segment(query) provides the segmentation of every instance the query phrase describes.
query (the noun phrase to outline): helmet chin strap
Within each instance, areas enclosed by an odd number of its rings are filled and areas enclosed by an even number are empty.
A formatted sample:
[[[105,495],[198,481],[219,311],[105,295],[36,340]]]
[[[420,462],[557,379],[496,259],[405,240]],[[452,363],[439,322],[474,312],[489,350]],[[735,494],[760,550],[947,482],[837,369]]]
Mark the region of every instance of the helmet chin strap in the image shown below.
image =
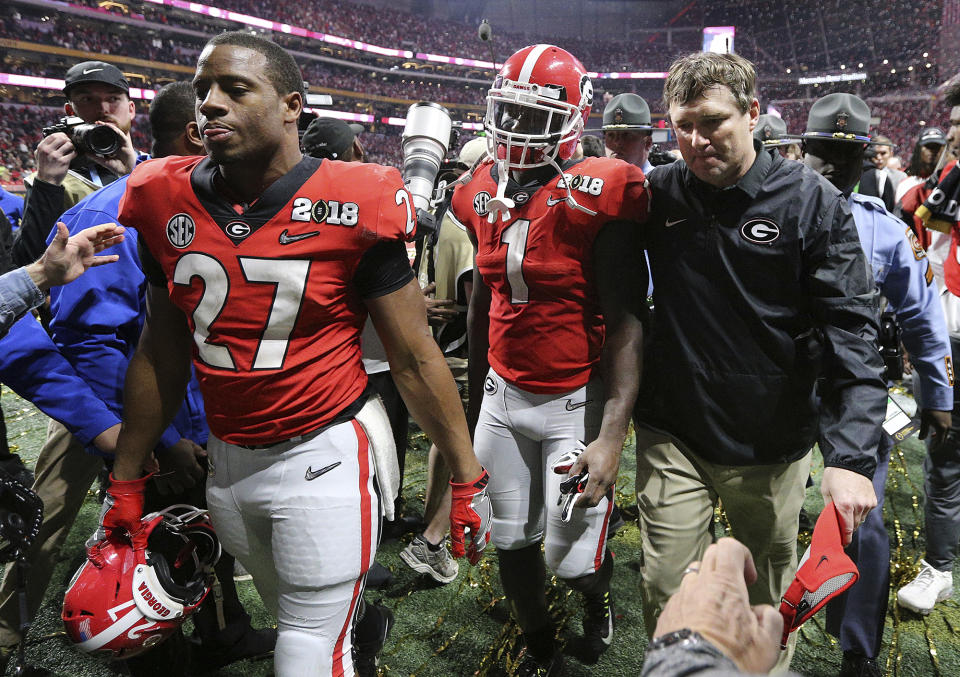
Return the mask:
[[[509,179],[509,171],[506,159],[498,160],[498,173],[499,177],[497,195],[489,200],[487,204],[488,213],[487,217],[488,223],[494,224],[498,215],[505,221],[510,219],[510,209],[515,208],[515,201],[505,196],[505,192]]]
[[[563,172],[552,156],[546,155],[547,160],[560,176],[567,193],[567,197],[565,203],[569,208],[579,210],[591,216],[596,216],[597,212],[581,205],[577,203],[566,180],[563,176]]]
[[[510,220],[510,210],[516,206],[514,201],[506,196],[505,192],[509,178],[509,171],[506,159],[497,160],[499,177],[497,195],[489,200],[487,204],[488,213],[487,220],[492,224],[496,221],[498,214],[503,221]],[[560,177],[567,194],[564,202],[569,208],[581,211],[591,216],[596,216],[597,212],[581,205],[576,201],[568,184],[564,178],[562,170],[552,155],[544,149],[544,157]]]

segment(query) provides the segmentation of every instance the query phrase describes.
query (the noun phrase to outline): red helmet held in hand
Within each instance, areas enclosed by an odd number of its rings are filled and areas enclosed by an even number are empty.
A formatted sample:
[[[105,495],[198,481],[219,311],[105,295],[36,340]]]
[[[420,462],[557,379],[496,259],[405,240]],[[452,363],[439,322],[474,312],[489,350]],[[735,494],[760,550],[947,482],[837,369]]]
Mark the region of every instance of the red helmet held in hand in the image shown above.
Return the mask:
[[[200,604],[210,590],[213,567],[220,555],[220,545],[206,512],[191,506],[175,505],[163,511],[145,516],[139,529],[128,539],[118,536],[107,537],[89,548],[87,560],[74,575],[65,596],[62,614],[68,636],[83,652],[107,652],[118,658],[130,658],[160,643],[173,633]]]

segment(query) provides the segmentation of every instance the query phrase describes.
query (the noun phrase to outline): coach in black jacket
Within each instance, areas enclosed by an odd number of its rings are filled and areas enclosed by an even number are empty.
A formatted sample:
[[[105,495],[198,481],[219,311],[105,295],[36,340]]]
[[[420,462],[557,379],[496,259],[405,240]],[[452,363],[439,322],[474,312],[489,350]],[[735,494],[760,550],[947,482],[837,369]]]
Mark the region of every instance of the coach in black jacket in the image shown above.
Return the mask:
[[[821,487],[826,499],[836,501],[849,536],[877,501],[871,483],[886,395],[877,343],[877,295],[852,217],[839,190],[804,165],[762,152],[751,133],[759,114],[753,64],[739,56],[702,53],[678,59],[671,68],[663,95],[684,161],[655,169],[650,176],[653,212],[644,229],[655,289],[653,330],[637,417],[637,486],[643,541],[644,607],[648,629],[689,566],[700,558],[712,539],[712,519],[716,501],[721,498],[735,537],[750,547],[760,578],[751,590],[751,603],[778,604],[795,572],[798,518],[810,465],[810,450],[818,435],[826,467]],[[819,376],[821,383],[819,404],[813,389]]]

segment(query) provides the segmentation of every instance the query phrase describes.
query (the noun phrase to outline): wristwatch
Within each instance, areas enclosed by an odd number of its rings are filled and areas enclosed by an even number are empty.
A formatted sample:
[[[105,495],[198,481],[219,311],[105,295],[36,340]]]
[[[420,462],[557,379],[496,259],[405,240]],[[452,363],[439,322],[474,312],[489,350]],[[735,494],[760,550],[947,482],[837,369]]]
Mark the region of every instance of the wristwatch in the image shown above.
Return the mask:
[[[718,648],[697,632],[688,628],[684,628],[663,635],[654,639],[649,643],[647,651],[650,652],[676,645],[685,649],[695,650],[707,653],[718,658],[728,658]]]

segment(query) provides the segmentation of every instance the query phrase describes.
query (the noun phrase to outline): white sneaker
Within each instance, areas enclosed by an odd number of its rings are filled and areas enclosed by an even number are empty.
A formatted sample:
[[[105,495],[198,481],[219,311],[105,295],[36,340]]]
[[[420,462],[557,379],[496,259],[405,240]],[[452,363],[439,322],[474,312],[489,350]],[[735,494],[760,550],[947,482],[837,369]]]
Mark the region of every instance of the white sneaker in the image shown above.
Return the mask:
[[[953,592],[953,585],[952,571],[942,572],[935,569],[924,560],[921,560],[921,571],[914,580],[900,589],[897,593],[897,600],[900,605],[923,615],[929,615],[936,603],[949,599]]]

